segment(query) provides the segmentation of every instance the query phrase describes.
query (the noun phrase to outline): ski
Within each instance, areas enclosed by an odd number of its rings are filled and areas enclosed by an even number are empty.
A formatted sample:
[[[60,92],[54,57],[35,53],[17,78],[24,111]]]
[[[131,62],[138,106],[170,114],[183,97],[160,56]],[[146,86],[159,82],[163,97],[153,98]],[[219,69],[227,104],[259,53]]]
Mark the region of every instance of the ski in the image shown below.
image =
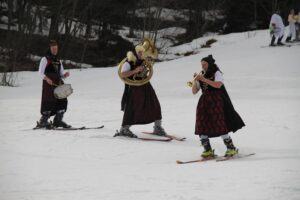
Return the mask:
[[[53,128],[49,130],[56,130],[65,131],[72,130],[70,131],[74,130],[72,131],[81,130],[87,130],[96,129],[100,129],[104,128],[104,125],[97,127],[84,127],[86,126],[78,127],[63,128]]]
[[[195,160],[186,161],[182,161],[178,160],[175,162],[178,164],[186,164],[199,162],[203,162],[207,161],[214,160],[219,157],[216,155],[212,156],[214,157],[203,158]]]
[[[225,161],[235,159],[248,157],[254,155],[255,155],[255,153],[252,153],[248,154],[237,154],[233,156],[226,156],[228,157],[223,156],[216,159],[216,162]]]
[[[167,138],[153,138],[139,137],[133,138],[135,137],[118,136],[114,136],[114,137],[118,137],[122,139],[137,140],[150,141],[165,142],[169,142],[173,139]]]
[[[266,48],[271,47],[269,48],[283,47],[292,47],[292,45],[288,44],[284,44],[286,45],[277,45],[273,46],[267,45],[261,46],[261,48]]]
[[[50,127],[46,127],[40,128],[42,127],[36,127],[32,129],[35,130],[52,130],[65,131],[69,131],[84,130],[96,129],[100,129],[104,128],[104,125],[97,127],[84,127],[86,126],[78,127],[62,128],[57,128],[52,126]]]
[[[164,142],[168,142],[172,140],[171,138],[150,138],[140,137],[136,137],[138,138],[133,138],[135,139],[147,141],[157,141]]]
[[[115,137],[120,137],[126,139],[134,139],[148,141],[155,141],[164,142],[168,142],[172,140],[172,139],[167,137],[165,138],[154,138],[138,137],[129,137],[121,135],[120,134],[118,130],[114,136]]]
[[[145,134],[155,135],[161,137],[167,137],[171,139],[172,139],[179,141],[183,141],[187,139],[184,137],[179,137],[172,135],[166,134],[168,135],[161,136],[154,134],[156,133],[150,132],[141,132]]]

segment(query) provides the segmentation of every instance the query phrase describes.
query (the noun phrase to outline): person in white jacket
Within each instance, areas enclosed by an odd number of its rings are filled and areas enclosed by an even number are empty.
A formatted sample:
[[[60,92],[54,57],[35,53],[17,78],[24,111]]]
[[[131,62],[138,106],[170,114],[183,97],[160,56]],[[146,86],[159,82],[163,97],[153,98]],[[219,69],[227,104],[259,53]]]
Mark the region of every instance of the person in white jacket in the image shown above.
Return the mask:
[[[299,41],[300,37],[300,12],[297,13],[299,14],[295,16],[297,21],[296,24],[296,41]]]
[[[270,46],[275,46],[275,41],[277,37],[277,45],[284,45],[281,41],[284,36],[284,24],[282,18],[279,14],[280,12],[278,11],[272,15],[270,23],[270,31],[271,37],[272,37]]]
[[[291,42],[295,40],[296,38],[296,23],[297,21],[294,9],[291,9],[290,13],[288,17],[289,27],[289,35],[286,40],[286,42]]]

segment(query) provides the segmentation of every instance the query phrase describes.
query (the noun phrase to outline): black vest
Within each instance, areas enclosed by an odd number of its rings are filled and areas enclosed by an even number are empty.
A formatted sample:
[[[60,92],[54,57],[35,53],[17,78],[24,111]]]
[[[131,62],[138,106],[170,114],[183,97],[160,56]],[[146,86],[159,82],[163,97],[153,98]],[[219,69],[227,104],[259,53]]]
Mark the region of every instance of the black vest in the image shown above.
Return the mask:
[[[48,55],[46,56],[45,56],[47,60],[47,66],[46,66],[44,74],[46,75],[49,74],[53,74],[57,75],[60,80],[61,78],[60,72],[61,68],[61,64],[59,59],[57,59],[57,57],[52,55]]]

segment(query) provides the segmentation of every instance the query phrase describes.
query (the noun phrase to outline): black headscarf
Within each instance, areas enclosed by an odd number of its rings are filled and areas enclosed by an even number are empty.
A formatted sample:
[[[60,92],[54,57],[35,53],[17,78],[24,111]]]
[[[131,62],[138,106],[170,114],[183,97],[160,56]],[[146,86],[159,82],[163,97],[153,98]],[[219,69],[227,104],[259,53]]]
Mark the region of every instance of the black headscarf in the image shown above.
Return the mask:
[[[218,71],[220,71],[219,67],[215,64],[215,60],[212,55],[208,55],[207,57],[202,58],[201,62],[202,61],[206,61],[208,64],[208,68],[206,72],[204,77],[206,78],[210,78]]]

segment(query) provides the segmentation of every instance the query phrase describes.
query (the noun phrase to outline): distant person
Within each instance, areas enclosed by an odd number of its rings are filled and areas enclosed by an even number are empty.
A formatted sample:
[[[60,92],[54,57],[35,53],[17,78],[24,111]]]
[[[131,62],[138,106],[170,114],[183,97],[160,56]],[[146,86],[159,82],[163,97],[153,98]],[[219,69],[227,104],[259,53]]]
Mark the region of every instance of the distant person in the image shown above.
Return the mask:
[[[275,46],[275,43],[277,37],[277,45],[285,45],[281,42],[284,35],[284,24],[282,18],[279,14],[280,14],[280,11],[275,11],[277,12],[273,14],[271,18],[270,25],[270,31],[271,37],[272,37],[270,46]]]
[[[39,67],[39,73],[43,81],[42,92],[41,109],[40,111],[42,116],[38,123],[36,128],[51,128],[51,126],[57,127],[70,128],[71,126],[62,121],[65,112],[66,112],[68,103],[67,99],[56,99],[54,95],[54,90],[57,85],[61,85],[64,81],[62,79],[67,77],[70,75],[69,72],[64,73],[64,69],[61,61],[58,57],[58,46],[57,41],[51,40],[49,44],[49,49],[46,55],[41,59]],[[55,115],[54,119],[53,124],[50,124],[48,120],[52,115]]]
[[[297,20],[296,25],[296,41],[299,41],[300,39],[300,12],[297,13],[299,14],[295,16],[296,20]]]
[[[286,42],[292,42],[296,40],[296,26],[297,20],[294,9],[291,9],[290,13],[288,17],[289,27],[289,34],[286,40]]]

